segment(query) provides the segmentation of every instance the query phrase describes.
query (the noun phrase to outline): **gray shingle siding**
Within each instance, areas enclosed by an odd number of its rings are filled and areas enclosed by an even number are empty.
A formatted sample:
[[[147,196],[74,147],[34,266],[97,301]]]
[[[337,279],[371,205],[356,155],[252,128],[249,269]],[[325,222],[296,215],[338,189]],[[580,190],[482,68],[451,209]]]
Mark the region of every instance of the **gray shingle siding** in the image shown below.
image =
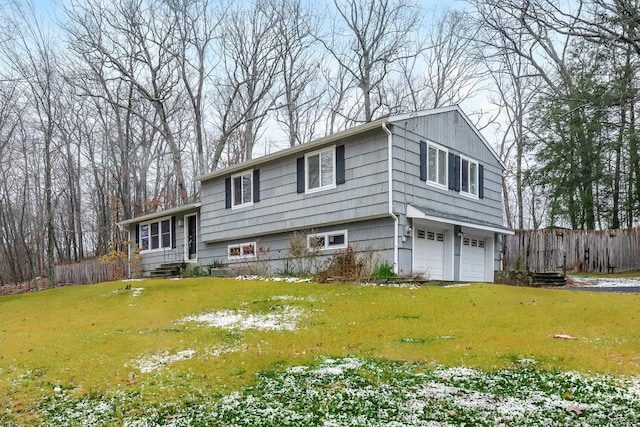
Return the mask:
[[[327,147],[345,144],[345,184],[337,184],[335,188],[305,194],[297,192],[297,161],[299,154],[284,157],[259,165],[260,173],[261,200],[248,207],[233,209],[225,208],[225,176],[203,181],[201,190],[202,196],[201,219],[202,240],[206,242],[227,241],[275,233],[280,231],[300,229],[350,222],[358,218],[373,218],[388,215],[388,196],[386,152],[386,137],[381,130],[370,132],[336,144],[328,144]]]

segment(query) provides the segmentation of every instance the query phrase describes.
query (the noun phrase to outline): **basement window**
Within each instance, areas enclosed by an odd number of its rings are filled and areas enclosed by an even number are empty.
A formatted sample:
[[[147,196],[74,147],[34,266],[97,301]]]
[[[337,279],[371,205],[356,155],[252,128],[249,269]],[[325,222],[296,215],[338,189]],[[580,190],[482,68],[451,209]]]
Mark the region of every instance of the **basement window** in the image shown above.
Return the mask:
[[[313,249],[320,250],[342,249],[347,247],[348,244],[347,239],[348,234],[346,229],[342,231],[332,232],[315,234],[307,236],[308,249],[313,250]]]

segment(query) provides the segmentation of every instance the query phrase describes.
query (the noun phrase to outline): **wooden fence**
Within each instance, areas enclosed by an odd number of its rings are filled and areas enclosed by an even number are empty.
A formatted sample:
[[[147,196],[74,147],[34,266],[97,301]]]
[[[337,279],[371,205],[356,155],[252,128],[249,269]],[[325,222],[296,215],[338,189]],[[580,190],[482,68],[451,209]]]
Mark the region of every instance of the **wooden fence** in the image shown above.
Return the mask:
[[[105,263],[96,258],[90,258],[77,263],[59,264],[55,266],[55,275],[57,284],[91,284],[109,281],[119,280],[125,277],[127,267],[126,262],[116,261]]]
[[[503,248],[503,269],[507,270],[541,272],[567,271],[586,272],[613,272],[635,270],[640,269],[640,227],[630,229],[598,231],[585,231],[560,229],[542,230],[519,230],[512,236],[505,236]]]

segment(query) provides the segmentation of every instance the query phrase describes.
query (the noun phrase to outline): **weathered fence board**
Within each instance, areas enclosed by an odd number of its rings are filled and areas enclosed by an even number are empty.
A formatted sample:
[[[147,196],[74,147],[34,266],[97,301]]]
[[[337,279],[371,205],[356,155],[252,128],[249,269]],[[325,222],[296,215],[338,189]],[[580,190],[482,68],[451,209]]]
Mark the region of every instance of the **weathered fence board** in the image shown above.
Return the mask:
[[[126,263],[122,266],[115,266],[113,262],[109,263],[104,263],[97,259],[87,259],[77,263],[61,264],[55,265],[55,275],[57,284],[91,284],[122,279],[122,273],[126,267]]]
[[[545,230],[517,230],[513,236],[505,236],[503,248],[503,268],[507,270],[514,270],[538,272],[545,272],[562,271],[565,267],[567,271],[592,272],[603,272],[635,270],[640,269],[640,228],[636,227],[631,229],[598,231],[588,231],[557,229]]]

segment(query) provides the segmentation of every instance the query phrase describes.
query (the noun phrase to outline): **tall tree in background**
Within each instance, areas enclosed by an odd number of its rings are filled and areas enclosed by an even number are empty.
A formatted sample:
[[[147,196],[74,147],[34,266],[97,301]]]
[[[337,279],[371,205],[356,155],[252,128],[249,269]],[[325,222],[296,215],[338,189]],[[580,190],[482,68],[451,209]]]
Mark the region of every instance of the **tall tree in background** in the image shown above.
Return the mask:
[[[253,0],[229,10],[221,26],[220,47],[222,64],[217,74],[214,85],[218,135],[213,157],[213,169],[217,168],[220,159],[229,139],[240,131],[242,135],[242,160],[250,160],[253,156],[253,148],[268,114],[275,110],[279,93],[274,93],[277,79],[281,76],[281,69],[279,52],[278,25],[277,20],[282,18],[269,4],[267,0]]]
[[[44,165],[44,185],[47,275],[50,287],[55,287],[55,253],[56,241],[53,172],[54,140],[58,110],[57,102],[60,96],[60,77],[57,72],[60,68],[53,44],[54,38],[46,32],[42,25],[37,19],[32,5],[26,5],[16,2],[11,2],[10,7],[2,10],[3,28],[3,36],[7,41],[1,45],[1,50],[5,72],[9,73],[7,79],[16,83],[30,102],[29,107],[42,142],[42,153]]]
[[[211,3],[207,0],[166,0],[169,7],[175,17],[178,36],[175,54],[178,59],[180,73],[193,115],[193,124],[197,161],[196,175],[206,173],[206,166],[204,149],[205,145],[204,119],[205,107],[204,98],[206,85],[211,76],[214,61],[210,56],[210,51],[217,35],[216,32],[221,21],[224,17],[224,10],[215,15]]]
[[[277,109],[276,119],[287,133],[288,142],[290,147],[310,141],[316,134],[316,128],[322,116],[320,109],[320,102],[322,94],[319,85],[321,59],[317,51],[314,47],[316,40],[312,37],[317,31],[318,21],[300,0],[271,0],[271,7],[276,10],[278,17],[275,23],[279,45],[278,49],[280,58],[282,93],[282,107]]]
[[[108,69],[117,73],[117,77],[130,84],[141,98],[150,103],[154,111],[153,115],[139,116],[156,129],[166,143],[171,155],[178,193],[178,202],[185,203],[189,197],[183,170],[182,155],[174,134],[172,119],[178,109],[183,108],[179,95],[180,72],[175,55],[177,24],[173,14],[161,0],[135,1],[122,0],[106,5],[101,1],[87,0],[82,2],[72,1],[66,12],[72,21],[66,26],[68,34],[72,37],[74,48],[86,57],[91,56],[93,62],[103,62]],[[139,114],[136,109],[132,114]],[[120,105],[125,108],[126,103]]]
[[[404,59],[417,55],[422,50],[416,34],[421,25],[418,7],[409,0],[382,0],[378,1],[360,0],[334,0],[337,15],[332,31],[332,37],[330,41],[320,38],[325,47],[341,68],[350,74],[360,91],[362,114],[357,117],[347,117],[353,121],[368,122],[372,121],[376,115],[388,113],[384,108],[384,85],[390,78],[391,69]]]

